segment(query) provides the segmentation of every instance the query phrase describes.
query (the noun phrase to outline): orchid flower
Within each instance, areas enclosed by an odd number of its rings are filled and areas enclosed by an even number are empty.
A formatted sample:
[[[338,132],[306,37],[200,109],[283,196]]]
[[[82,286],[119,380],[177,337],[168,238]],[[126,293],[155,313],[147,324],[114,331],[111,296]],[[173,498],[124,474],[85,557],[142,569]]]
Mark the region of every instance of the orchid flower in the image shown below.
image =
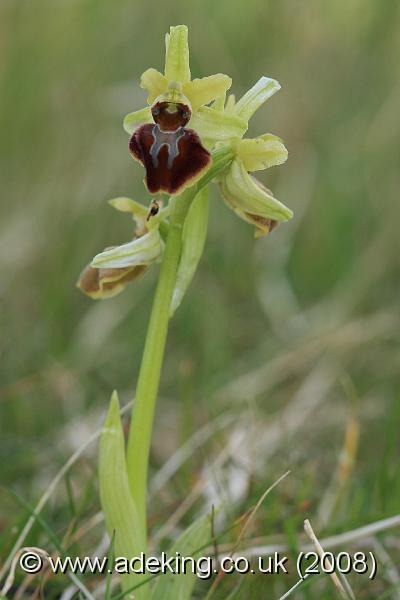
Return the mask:
[[[128,283],[142,276],[152,264],[159,261],[162,255],[164,246],[159,230],[161,219],[166,216],[167,209],[158,210],[149,209],[143,205],[129,198],[122,197],[110,200],[109,204],[119,211],[130,213],[136,224],[134,240],[119,246],[110,247],[95,256],[89,265],[84,268],[78,279],[77,286],[87,295],[94,299],[104,299],[113,297],[123,291]]]
[[[124,127],[128,133],[132,134],[129,145],[132,156],[144,165],[146,170],[145,182],[150,193],[166,192],[170,194],[176,194],[199,179],[212,162],[208,150],[221,140],[228,140],[244,134],[247,125],[243,119],[235,115],[224,114],[206,105],[225,93],[230,87],[232,82],[229,76],[220,73],[199,79],[191,79],[189,62],[188,31],[186,25],[172,27],[166,37],[166,54],[164,75],[152,67],[142,74],[140,85],[149,92],[148,99],[149,107],[128,114],[124,120]]]
[[[234,152],[234,160],[220,178],[220,189],[222,197],[228,206],[232,208],[239,217],[255,226],[255,237],[263,236],[273,230],[279,222],[288,221],[293,215],[292,211],[274,197],[271,191],[249,173],[285,163],[288,155],[287,151],[281,139],[273,134],[265,134],[253,139],[234,138],[227,142],[223,142],[218,145],[230,145]],[[226,104],[224,95],[215,102],[215,107],[225,114],[234,115],[248,122],[258,108],[269,98],[281,88],[276,80],[262,76],[259,81],[236,103],[233,95],[229,96]]]
[[[158,97],[168,94],[171,100],[186,102],[193,111],[188,125],[199,134],[203,142],[218,141],[231,138],[242,134],[246,129],[246,123],[237,115],[222,114],[207,105],[225,93],[231,87],[232,81],[230,77],[221,73],[197,79],[192,80],[189,63],[188,30],[185,25],[170,27],[170,33],[166,35],[166,51],[164,75],[152,67],[148,69],[141,75],[140,86],[148,91],[148,107],[129,113],[124,120],[124,128],[131,135],[139,124],[153,122],[151,106]]]

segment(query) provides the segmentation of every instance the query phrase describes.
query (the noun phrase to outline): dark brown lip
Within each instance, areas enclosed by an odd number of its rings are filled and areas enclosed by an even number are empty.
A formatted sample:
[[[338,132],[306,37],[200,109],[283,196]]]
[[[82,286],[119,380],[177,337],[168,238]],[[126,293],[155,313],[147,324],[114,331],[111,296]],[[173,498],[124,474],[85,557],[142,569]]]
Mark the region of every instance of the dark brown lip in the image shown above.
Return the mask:
[[[196,178],[209,166],[211,159],[209,152],[203,146],[197,133],[192,129],[180,127],[175,131],[160,132],[158,124],[145,124],[138,128],[131,137],[129,144],[130,151],[134,158],[143,164],[146,170],[145,182],[149,192],[153,194],[162,191],[172,194],[178,193],[183,187]]]

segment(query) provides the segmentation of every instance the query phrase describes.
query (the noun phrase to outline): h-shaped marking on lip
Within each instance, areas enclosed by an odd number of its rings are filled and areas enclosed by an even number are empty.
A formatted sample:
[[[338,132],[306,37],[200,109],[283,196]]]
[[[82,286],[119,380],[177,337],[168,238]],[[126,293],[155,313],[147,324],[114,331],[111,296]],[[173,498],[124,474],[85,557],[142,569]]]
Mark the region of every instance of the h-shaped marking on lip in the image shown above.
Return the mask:
[[[168,160],[167,165],[168,169],[172,169],[173,161],[179,154],[178,142],[185,134],[183,127],[178,127],[178,129],[171,131],[163,131],[158,124],[155,124],[152,132],[153,138],[153,142],[150,149],[150,153],[154,168],[158,168],[159,162],[158,156],[162,147],[166,146],[168,150]]]

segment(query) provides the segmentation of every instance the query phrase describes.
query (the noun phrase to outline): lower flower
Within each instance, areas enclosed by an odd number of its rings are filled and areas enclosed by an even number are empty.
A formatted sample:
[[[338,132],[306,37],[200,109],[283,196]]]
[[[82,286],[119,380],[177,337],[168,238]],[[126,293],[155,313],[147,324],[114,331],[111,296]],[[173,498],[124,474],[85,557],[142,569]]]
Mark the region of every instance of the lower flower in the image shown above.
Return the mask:
[[[77,286],[84,293],[93,299],[104,299],[113,297],[123,291],[128,283],[136,279],[145,273],[150,265],[138,265],[134,267],[116,268],[95,268],[88,264],[83,270],[78,279]]]
[[[132,241],[122,245],[107,248],[102,252],[96,255],[89,265],[84,268],[79,277],[77,287],[84,293],[94,299],[104,299],[113,297],[123,291],[127,284],[144,274],[152,264],[159,261],[165,248],[159,230],[162,219],[167,213],[167,209],[160,209],[160,202],[155,202],[148,208],[128,198],[117,198],[110,201],[111,206],[122,212],[130,213],[136,223],[135,236]]]
[[[228,206],[233,209],[238,216],[247,222],[255,226],[255,236],[258,237],[265,235],[272,231],[280,222],[289,220],[293,215],[292,211],[273,196],[272,192],[247,171],[242,161],[237,157],[232,163],[230,167],[220,180],[220,189],[222,197]]]

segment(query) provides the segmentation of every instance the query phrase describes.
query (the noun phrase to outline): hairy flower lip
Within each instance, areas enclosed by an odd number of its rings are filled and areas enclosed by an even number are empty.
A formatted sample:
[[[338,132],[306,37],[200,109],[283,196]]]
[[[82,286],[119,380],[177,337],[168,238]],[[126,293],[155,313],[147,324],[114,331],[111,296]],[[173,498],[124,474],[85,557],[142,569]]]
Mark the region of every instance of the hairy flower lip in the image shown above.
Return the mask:
[[[174,131],[162,131],[158,125],[144,124],[135,131],[129,140],[129,149],[134,159],[140,162],[146,169],[145,183],[148,190],[151,194],[156,194],[162,191],[175,195],[198,180],[211,165],[211,155],[202,144],[200,138],[194,130],[181,127]]]

